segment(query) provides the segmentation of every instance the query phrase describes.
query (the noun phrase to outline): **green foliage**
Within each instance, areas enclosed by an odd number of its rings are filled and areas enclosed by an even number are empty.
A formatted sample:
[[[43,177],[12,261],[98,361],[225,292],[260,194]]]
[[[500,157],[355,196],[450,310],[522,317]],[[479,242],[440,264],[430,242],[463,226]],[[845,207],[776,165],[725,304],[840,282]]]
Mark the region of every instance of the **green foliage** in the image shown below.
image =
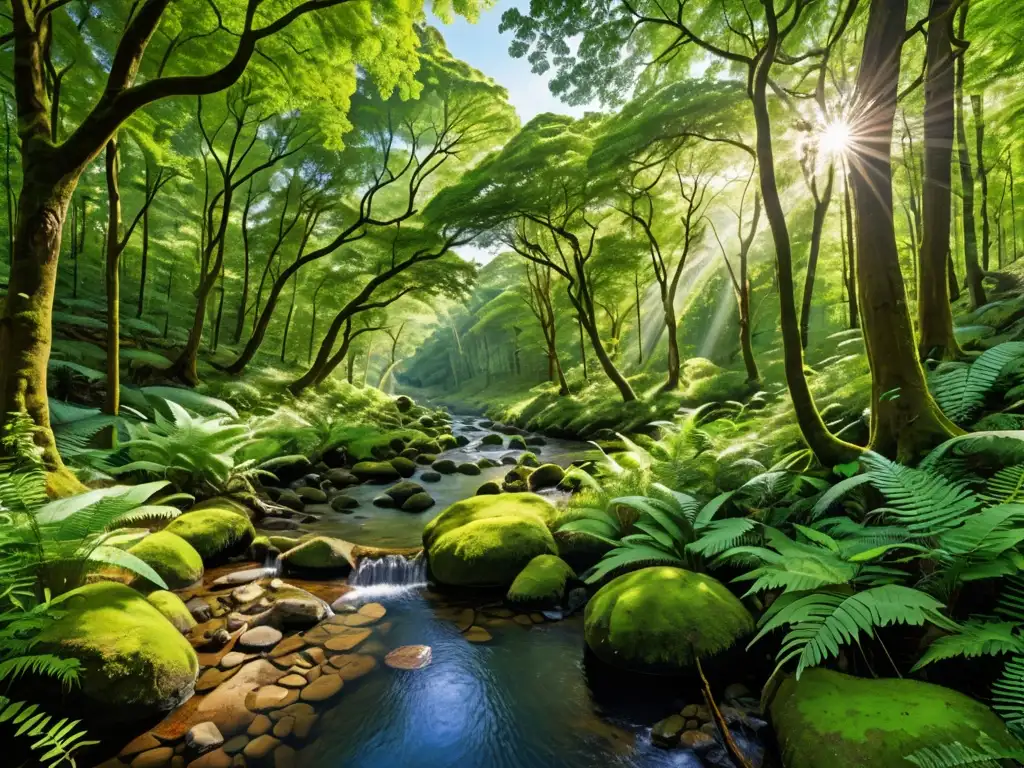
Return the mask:
[[[931,389],[936,400],[944,412],[957,424],[967,423],[979,412],[994,389],[1004,370],[1015,361],[1024,356],[1024,342],[1005,342],[987,350],[970,364],[956,363],[946,363],[939,367],[931,378]]]

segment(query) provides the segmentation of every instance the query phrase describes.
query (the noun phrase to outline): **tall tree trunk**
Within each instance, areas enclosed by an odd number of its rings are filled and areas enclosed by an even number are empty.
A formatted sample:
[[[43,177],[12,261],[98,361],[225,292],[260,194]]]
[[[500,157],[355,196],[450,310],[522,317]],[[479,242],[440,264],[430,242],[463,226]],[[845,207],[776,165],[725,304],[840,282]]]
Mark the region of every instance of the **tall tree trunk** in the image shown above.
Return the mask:
[[[280,361],[284,364],[286,357],[287,343],[290,327],[294,312],[296,300],[297,284],[297,277],[292,280],[292,293],[289,308],[286,316],[280,356]]]
[[[241,230],[243,245],[243,283],[241,289],[236,318],[236,323],[233,336],[233,343],[238,344],[244,331],[245,319],[247,312],[248,296],[251,266],[248,221],[253,199],[253,180],[250,178],[241,224]]]
[[[354,352],[347,355],[347,366],[346,379],[348,384],[354,385],[354,373],[356,353]]]
[[[146,204],[143,212],[142,227],[142,239],[139,288],[136,317],[141,318],[144,312],[144,302],[147,277],[149,242],[149,205]],[[148,202],[152,193],[152,183],[150,164],[147,159],[145,174],[145,197]]]
[[[661,389],[663,391],[672,391],[678,388],[680,381],[680,370],[681,364],[678,341],[678,333],[674,302],[669,298],[663,295],[663,308],[665,320],[667,345],[667,366],[668,374],[667,379]]]
[[[918,355],[899,262],[893,219],[891,149],[900,67],[900,56],[905,34],[907,0],[871,0],[856,90],[856,156],[851,163],[851,180],[856,208],[857,240],[856,256],[860,278],[859,292],[866,347],[872,375],[871,449],[901,460],[914,460],[923,452],[960,431],[942,414],[929,392]]]
[[[213,338],[211,348],[211,352],[216,352],[218,348],[223,316],[223,312],[226,292],[225,287],[225,269],[223,263],[221,265],[218,294],[218,303],[214,320]]]
[[[983,272],[988,272],[990,264],[991,236],[988,207],[988,172],[984,156],[985,130],[983,96],[982,94],[971,95],[972,111],[974,116],[976,139],[976,154],[981,192],[981,206],[980,211],[982,230],[982,260],[981,264]]]
[[[1013,263],[1018,259],[1017,217],[1016,210],[1016,201],[1014,183],[1013,162],[1013,147],[1012,143],[1008,155],[1008,173],[1010,193],[1011,223],[1010,229],[1012,241],[1012,245]]]
[[[860,324],[858,301],[858,285],[856,268],[854,222],[848,167],[845,167],[844,178],[844,196],[846,241],[849,255],[847,287],[847,293],[849,320],[850,329],[859,328]]]
[[[635,400],[636,396],[631,386],[615,365],[608,354],[600,335],[593,302],[586,285],[581,283],[579,297],[570,293],[569,296],[580,319],[581,329],[585,330],[602,370],[619,392],[623,402],[631,402]],[[585,350],[581,350],[583,354],[585,361]]]
[[[804,362],[795,297],[791,242],[776,179],[770,116],[767,93],[770,70],[778,51],[779,39],[778,20],[773,13],[768,14],[768,36],[763,54],[754,72],[751,95],[756,127],[756,160],[763,203],[772,234],[776,258],[776,273],[784,354],[784,370],[797,421],[805,440],[817,458],[827,467],[847,461],[858,454],[858,448],[839,439],[830,433],[815,405],[804,371]]]
[[[957,56],[955,82],[956,126],[962,193],[964,251],[967,286],[970,295],[972,307],[976,308],[987,303],[983,282],[983,275],[978,262],[978,252],[974,205],[975,195],[974,180],[966,134],[963,85],[964,81],[965,55]],[[966,18],[969,8],[970,0],[964,0],[959,9],[958,36],[962,41],[965,33]]]
[[[951,0],[932,0],[929,15],[925,85],[924,129],[923,236],[918,261],[918,355],[920,359],[954,359],[963,355],[954,334],[949,292],[948,267],[950,249],[952,162],[952,152],[954,129],[954,73],[949,14],[953,6]]]
[[[812,228],[800,319],[800,325],[802,345],[805,350],[808,345],[809,329],[817,264],[819,256],[824,225],[828,209],[831,202],[835,172],[834,165],[829,165],[826,184],[824,192],[820,198],[814,188],[815,205],[813,215]]]
[[[119,175],[118,140],[116,135],[107,142],[105,165],[108,200],[108,213],[105,270],[106,304],[106,393],[103,412],[116,417],[119,413],[120,398],[119,333],[119,304],[121,240],[121,200],[119,186]],[[116,447],[117,429],[113,424],[104,439],[112,447]]]
[[[6,94],[3,94],[3,102],[5,137],[5,171],[4,182],[6,205],[8,240],[8,264],[12,264],[14,253],[15,228],[16,224],[14,214],[14,196],[11,178],[12,152],[12,134]],[[77,282],[75,288],[77,289]]]
[[[165,321],[163,331],[163,338],[167,339],[169,334],[169,330],[171,314],[171,300],[176,260],[173,256],[168,271],[168,279],[165,294],[165,306],[166,304]]]
[[[641,297],[639,281],[639,275],[635,271],[634,276],[635,300],[637,331],[637,344],[638,366],[642,366],[643,362],[643,339],[642,328],[641,305]]]

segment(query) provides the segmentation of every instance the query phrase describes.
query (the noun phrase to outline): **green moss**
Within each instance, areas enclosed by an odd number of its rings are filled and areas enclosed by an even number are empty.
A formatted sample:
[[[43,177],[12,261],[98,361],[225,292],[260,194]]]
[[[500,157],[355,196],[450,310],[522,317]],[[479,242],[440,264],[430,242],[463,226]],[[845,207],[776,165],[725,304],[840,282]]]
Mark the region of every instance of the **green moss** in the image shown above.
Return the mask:
[[[932,684],[906,679],[866,680],[815,667],[804,672],[799,681],[792,677],[783,681],[770,704],[770,713],[777,734],[784,765],[788,768],[834,768],[838,766],[906,766],[905,756],[919,749],[958,741],[967,746],[976,746],[981,732],[1005,746],[1015,745],[1003,722],[988,707],[958,692]]]
[[[64,614],[41,632],[34,653],[52,653],[81,661],[80,688],[74,692],[83,698],[87,707],[99,707],[105,723],[128,719],[135,720],[174,708],[192,694],[198,669],[197,655],[183,636],[160,612],[135,590],[114,582],[102,582],[84,586],[69,592],[61,604]]]
[[[479,486],[475,495],[497,495],[502,492],[500,484],[495,481],[488,481]]]
[[[474,476],[481,474],[481,469],[477,464],[470,462],[464,462],[459,464],[457,468],[458,472],[465,475]]]
[[[400,479],[401,475],[397,469],[389,462],[385,461],[360,461],[352,467],[352,472],[362,481],[379,484],[390,482]]]
[[[352,558],[352,544],[339,539],[324,537],[315,537],[295,546],[281,555],[280,561],[287,570],[334,572],[350,570],[354,565]]]
[[[398,483],[385,491],[385,494],[394,500],[399,507],[409,498],[414,495],[424,491],[423,487],[417,483],[407,480]]]
[[[556,547],[546,525],[555,513],[554,507],[544,499],[531,493],[474,496],[450,506],[425,527],[423,537],[433,575],[441,583],[456,586],[508,586],[531,559],[540,554],[555,554]]]
[[[494,433],[490,433],[481,438],[480,443],[482,445],[494,445],[498,446],[503,445],[503,440],[502,436]]]
[[[458,447],[458,440],[453,435],[447,434],[442,434],[437,437],[437,444],[444,450],[449,450]]]
[[[614,547],[603,539],[585,532],[575,531],[558,531],[554,532],[553,536],[557,545],[559,556],[567,562],[578,572],[582,572],[597,564],[606,553]]]
[[[409,512],[421,512],[433,506],[435,502],[432,496],[425,491],[421,491],[407,498],[401,505],[401,510]]]
[[[542,465],[536,469],[531,474],[528,480],[528,484],[531,491],[535,491],[543,489],[555,487],[563,478],[565,474],[564,470],[558,465],[549,463]]]
[[[564,596],[569,580],[577,578],[575,572],[565,561],[554,555],[539,555],[531,560],[527,565],[516,577],[507,594],[509,602],[525,604],[532,607],[554,607],[560,604]]]
[[[400,456],[388,460],[392,467],[404,478],[412,477],[416,469],[416,464],[412,459]]]
[[[458,467],[454,461],[450,459],[442,459],[437,461],[436,461],[431,465],[434,470],[442,474],[448,475],[453,474],[457,471]]]
[[[643,672],[666,673],[690,671],[696,658],[704,659],[727,650],[754,629],[754,622],[746,608],[725,586],[711,577],[672,567],[651,567],[617,577],[600,589],[588,603],[585,614],[585,635],[587,644],[597,657],[609,664]]]
[[[200,580],[204,571],[202,557],[186,540],[170,531],[165,530],[151,534],[132,547],[128,551],[153,568],[170,589],[182,589]]]
[[[429,437],[418,429],[398,429],[382,431],[378,425],[359,425],[348,428],[336,435],[337,445],[343,446],[351,459],[357,462],[370,461],[381,458],[390,450],[397,452],[409,447],[417,447],[430,441]]]
[[[249,519],[233,511],[208,508],[196,511],[189,511],[172,521],[165,530],[182,538],[196,550],[205,562],[220,559],[245,551],[255,536],[255,531]]]
[[[146,599],[176,628],[183,633],[187,633],[192,627],[196,626],[196,622],[181,599],[175,593],[164,590],[159,590],[149,594]]]
[[[517,460],[517,465],[534,468],[540,466],[540,462],[535,453],[528,451],[521,454]]]

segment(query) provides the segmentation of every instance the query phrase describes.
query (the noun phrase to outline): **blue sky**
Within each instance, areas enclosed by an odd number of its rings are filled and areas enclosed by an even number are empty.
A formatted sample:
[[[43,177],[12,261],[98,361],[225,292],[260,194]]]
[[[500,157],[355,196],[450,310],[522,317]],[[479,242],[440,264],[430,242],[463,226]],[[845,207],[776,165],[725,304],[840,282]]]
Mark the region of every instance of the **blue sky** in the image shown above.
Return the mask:
[[[481,13],[479,21],[473,25],[458,16],[452,24],[445,24],[428,12],[428,20],[441,31],[452,54],[470,64],[508,89],[511,103],[515,106],[523,123],[540,113],[549,112],[582,116],[585,107],[571,107],[561,103],[548,89],[548,78],[533,74],[526,59],[514,59],[508,55],[508,46],[512,39],[512,32],[499,33],[498,28],[502,14],[509,7],[527,8],[527,0],[498,0],[494,7]]]

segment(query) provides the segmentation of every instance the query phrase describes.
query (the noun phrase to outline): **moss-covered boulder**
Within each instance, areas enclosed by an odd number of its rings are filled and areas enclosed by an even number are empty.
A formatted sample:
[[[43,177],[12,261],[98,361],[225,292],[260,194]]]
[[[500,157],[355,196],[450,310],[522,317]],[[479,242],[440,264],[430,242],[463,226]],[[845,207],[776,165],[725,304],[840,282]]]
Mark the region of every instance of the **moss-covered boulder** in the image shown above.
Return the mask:
[[[326,503],[328,498],[326,492],[317,487],[306,486],[302,486],[296,489],[296,493],[304,503],[317,504]]]
[[[500,465],[499,463],[487,457],[484,457],[479,459],[476,463],[479,468],[483,469],[492,468]]]
[[[407,480],[396,484],[385,491],[385,494],[391,498],[398,507],[402,506],[406,500],[415,495],[424,491],[423,487],[417,483]]]
[[[522,569],[537,555],[557,553],[554,541],[547,527],[555,515],[555,508],[542,497],[527,493],[493,496],[475,496],[450,506],[424,528],[423,540],[431,571],[435,579],[441,583],[454,586],[509,586]]]
[[[432,464],[432,468],[439,473],[447,475],[454,474],[458,468],[456,463],[450,459],[443,459],[436,461]]]
[[[164,590],[158,590],[149,594],[146,599],[177,629],[183,634],[188,632],[192,627],[196,626],[196,622],[182,600],[175,593]]]
[[[755,622],[745,607],[726,587],[713,578],[674,567],[662,566],[647,568],[619,576],[601,588],[588,603],[585,614],[585,637],[588,646],[599,659],[614,666],[650,673],[681,673],[691,671],[696,658],[706,659],[728,650],[739,640],[753,631]]]
[[[181,537],[169,531],[165,530],[151,534],[129,549],[130,553],[136,556],[152,568],[164,581],[169,589],[182,589],[200,580],[204,571],[202,558],[197,550]]]
[[[421,491],[407,498],[401,505],[402,510],[408,512],[422,512],[428,509],[434,505],[435,501],[431,495],[425,491]]]
[[[475,494],[476,496],[491,495],[499,495],[502,491],[500,484],[495,481],[488,481],[479,486]]]
[[[540,462],[537,457],[533,452],[527,451],[519,456],[515,463],[520,466],[535,468],[540,467]]]
[[[442,479],[441,473],[431,470],[423,472],[420,476],[420,479],[425,482],[431,483],[438,482]]]
[[[437,441],[443,450],[448,450],[453,449],[459,446],[457,438],[449,434],[442,434],[437,437]]]
[[[521,450],[526,450],[527,446],[525,439],[519,435],[512,435],[509,439],[507,448]]]
[[[352,468],[352,473],[362,482],[367,482],[377,484],[382,484],[395,481],[400,479],[401,475],[397,469],[389,462],[385,461],[362,461],[355,464]]]
[[[576,575],[572,568],[558,556],[547,554],[534,557],[515,578],[506,596],[509,602],[535,608],[554,608],[561,604],[570,580],[575,579]]]
[[[476,464],[472,462],[463,462],[458,465],[457,469],[459,473],[470,476],[481,475],[481,468]]]
[[[412,459],[405,457],[399,456],[389,460],[392,467],[398,472],[401,477],[406,478],[412,477],[416,470],[416,464]]]
[[[406,395],[400,395],[395,398],[394,402],[397,409],[402,413],[407,413],[414,405],[414,401]]]
[[[563,478],[566,472],[559,465],[548,463],[540,466],[531,473],[528,480],[528,485],[531,491],[535,491],[555,487]]]
[[[433,464],[437,459],[436,454],[426,453],[421,453],[415,458],[415,462],[420,465],[427,466]]]
[[[352,553],[353,545],[343,540],[320,536],[309,539],[281,554],[280,561],[285,570],[291,572],[313,572],[326,573],[345,572],[351,570],[355,565]]]
[[[480,444],[486,446],[502,446],[504,441],[501,435],[493,433],[490,433],[481,438]]]
[[[187,641],[159,610],[134,589],[118,583],[101,582],[84,586],[70,592],[61,603],[63,614],[39,634],[39,642],[33,649],[33,653],[49,653],[80,660],[80,685],[71,694],[84,712],[101,712],[104,723],[142,719],[173,709],[192,695],[199,666],[195,652]]]
[[[174,519],[164,530],[182,538],[196,550],[206,563],[222,560],[233,555],[244,552],[249,546],[255,536],[255,531],[248,517],[226,509],[206,508],[198,510],[191,510]]]
[[[568,563],[576,572],[581,573],[598,563],[606,553],[614,547],[606,539],[583,531],[576,531],[556,530],[553,535],[560,557]]]
[[[793,676],[783,681],[771,699],[769,708],[785,768],[834,768],[838,766],[894,766],[911,765],[904,758],[918,749],[956,742],[976,748],[980,734],[984,733],[1001,745],[1010,746],[1015,744],[1000,718],[985,705],[956,691],[932,684],[906,679],[861,679],[826,669],[814,668],[805,671],[798,682]]]

